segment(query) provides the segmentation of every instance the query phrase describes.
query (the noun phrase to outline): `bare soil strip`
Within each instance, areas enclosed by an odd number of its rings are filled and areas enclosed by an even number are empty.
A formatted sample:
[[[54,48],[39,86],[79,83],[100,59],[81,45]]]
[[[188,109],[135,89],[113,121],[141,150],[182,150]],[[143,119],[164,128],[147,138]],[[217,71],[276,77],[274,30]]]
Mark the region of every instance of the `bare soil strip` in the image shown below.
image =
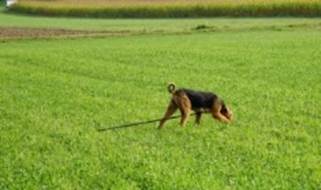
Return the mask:
[[[72,30],[64,29],[42,28],[36,28],[14,27],[0,27],[0,40],[21,39],[36,39],[41,38],[39,39],[46,38],[62,38],[66,37],[70,38],[75,37],[86,37],[105,36],[128,35],[132,33],[129,31],[102,31],[80,30]]]

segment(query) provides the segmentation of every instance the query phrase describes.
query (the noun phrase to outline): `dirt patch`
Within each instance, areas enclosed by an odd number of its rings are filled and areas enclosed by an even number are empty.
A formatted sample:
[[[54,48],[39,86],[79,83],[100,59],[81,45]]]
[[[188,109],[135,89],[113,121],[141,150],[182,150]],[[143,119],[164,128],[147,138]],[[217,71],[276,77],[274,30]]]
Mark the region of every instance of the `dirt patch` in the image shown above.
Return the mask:
[[[78,30],[57,29],[41,28],[34,28],[12,27],[0,27],[0,39],[2,40],[17,39],[24,39],[45,38],[51,38],[72,37],[80,37],[101,36],[122,35],[130,34],[130,32],[128,31],[100,31]]]

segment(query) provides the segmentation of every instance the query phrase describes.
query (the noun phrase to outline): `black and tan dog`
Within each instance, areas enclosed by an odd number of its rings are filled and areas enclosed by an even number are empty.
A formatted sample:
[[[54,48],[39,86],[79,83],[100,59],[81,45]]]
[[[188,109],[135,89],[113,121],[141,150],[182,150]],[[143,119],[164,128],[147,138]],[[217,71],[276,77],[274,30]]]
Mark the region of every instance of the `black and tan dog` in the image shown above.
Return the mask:
[[[196,91],[188,89],[176,89],[176,85],[172,83],[167,86],[169,93],[173,94],[169,104],[166,112],[164,116],[160,121],[159,128],[162,128],[164,124],[178,108],[181,113],[181,119],[180,124],[184,127],[190,114],[193,109],[196,115],[196,123],[199,124],[201,119],[202,113],[211,113],[214,118],[222,122],[229,123],[232,119],[232,113],[230,109],[226,106],[223,100],[219,98],[216,94],[209,92]]]

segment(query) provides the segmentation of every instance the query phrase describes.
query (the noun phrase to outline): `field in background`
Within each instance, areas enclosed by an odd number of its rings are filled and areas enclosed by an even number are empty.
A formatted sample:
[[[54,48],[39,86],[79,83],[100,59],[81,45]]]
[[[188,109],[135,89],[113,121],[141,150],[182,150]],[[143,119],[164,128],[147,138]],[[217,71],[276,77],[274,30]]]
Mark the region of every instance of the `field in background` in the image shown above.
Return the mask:
[[[321,184],[321,133],[320,122],[321,104],[320,83],[321,57],[320,46],[321,42],[320,19],[156,19],[122,19],[124,20],[30,17],[0,13],[0,27],[15,27],[77,30],[147,32],[139,35],[84,38],[2,40],[0,47],[0,189],[272,189],[321,189]],[[95,129],[162,117],[170,97],[165,88],[168,81],[173,81],[180,86],[213,91],[222,96],[235,113],[235,121],[230,125],[219,124],[206,114],[199,128],[195,127],[192,117],[186,128],[179,128],[177,120],[168,122],[163,131],[156,130],[156,124],[100,133]]]
[[[35,4],[40,4],[54,6],[62,6],[85,7],[98,7],[102,6],[107,7],[119,7],[138,6],[136,5],[145,6],[149,6],[172,5],[184,6],[195,5],[226,5],[230,6],[237,5],[247,5],[251,4],[264,5],[280,3],[288,3],[286,4],[295,3],[320,3],[320,0],[237,0],[239,1],[231,0],[93,0],[89,1],[83,0],[53,0],[55,1],[49,0],[19,0],[19,2],[26,3]]]
[[[19,3],[12,7],[11,11],[23,13],[58,16],[100,17],[127,18],[139,17],[140,18],[159,18],[166,17],[170,18],[181,17],[205,17],[228,16],[234,17],[251,16],[255,17],[278,16],[294,16],[317,17],[321,16],[321,0],[315,0],[243,0],[237,1],[229,0],[225,1],[221,0],[216,0],[212,1],[208,0],[201,1],[193,0],[176,0],[172,1],[168,0],[161,1],[161,0],[152,1],[148,0],[123,0],[119,1],[115,0],[96,0],[92,1],[80,0],[57,0],[53,1],[49,0],[19,0]]]
[[[246,18],[241,19],[235,18],[205,18],[179,19],[175,18],[171,19],[105,19],[83,18],[64,18],[46,17],[38,16],[28,17],[21,15],[7,14],[0,7],[0,40],[5,40],[9,37],[14,39],[19,38],[53,38],[58,37],[50,34],[59,34],[59,37],[63,37],[66,35],[69,37],[92,36],[91,37],[99,36],[125,36],[132,35],[155,34],[190,34],[202,32],[229,32],[262,31],[300,31],[304,30],[321,31],[321,19],[295,18],[280,18],[276,19],[270,18],[254,18],[256,19]]]
[[[267,30],[304,29],[321,30],[321,20],[317,18],[313,19],[307,18],[280,18],[276,19],[270,18],[241,18],[243,19],[235,18],[212,18],[170,19],[135,19],[131,18],[123,19],[106,19],[84,18],[64,18],[35,16],[29,17],[22,15],[10,14],[6,14],[4,9],[0,7],[0,26],[7,27],[17,27],[40,28],[72,29],[79,30],[119,31],[154,32],[156,31],[168,33],[177,33],[195,32],[199,26],[207,26],[204,28],[199,28],[201,31],[210,29],[213,31],[233,31],[264,30],[269,29]]]

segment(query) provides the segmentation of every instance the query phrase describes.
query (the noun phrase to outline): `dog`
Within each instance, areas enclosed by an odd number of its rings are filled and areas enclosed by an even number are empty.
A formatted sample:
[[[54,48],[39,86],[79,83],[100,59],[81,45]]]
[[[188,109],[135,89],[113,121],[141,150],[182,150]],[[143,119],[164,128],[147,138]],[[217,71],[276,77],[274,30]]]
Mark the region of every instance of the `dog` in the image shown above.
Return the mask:
[[[178,108],[181,114],[181,118],[180,125],[184,127],[192,110],[195,112],[196,116],[196,121],[195,119],[196,124],[200,124],[201,117],[203,113],[211,113],[213,118],[225,123],[230,123],[232,120],[233,112],[225,105],[224,101],[215,94],[211,92],[195,91],[194,90],[181,88],[182,89],[176,89],[175,83],[170,83],[167,88],[169,93],[172,94],[172,97],[163,118],[160,121],[158,129],[161,129],[166,121],[172,116]]]

